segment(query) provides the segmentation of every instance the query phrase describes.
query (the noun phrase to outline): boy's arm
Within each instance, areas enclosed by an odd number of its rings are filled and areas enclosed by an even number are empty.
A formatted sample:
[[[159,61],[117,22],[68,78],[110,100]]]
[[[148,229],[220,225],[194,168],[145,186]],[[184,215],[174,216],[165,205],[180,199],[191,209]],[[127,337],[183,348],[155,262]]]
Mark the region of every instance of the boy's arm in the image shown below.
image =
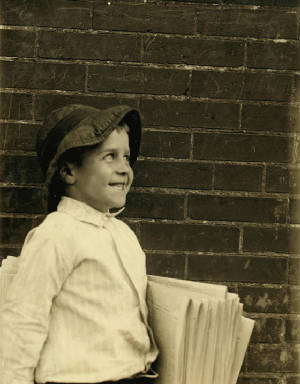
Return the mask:
[[[34,384],[34,371],[38,363],[41,350],[47,338],[49,318],[53,298],[58,294],[64,281],[73,268],[71,260],[62,242],[54,241],[48,237],[41,230],[36,229],[27,236],[19,261],[19,269],[11,284],[6,300],[1,311],[0,365],[1,376],[0,384]]]

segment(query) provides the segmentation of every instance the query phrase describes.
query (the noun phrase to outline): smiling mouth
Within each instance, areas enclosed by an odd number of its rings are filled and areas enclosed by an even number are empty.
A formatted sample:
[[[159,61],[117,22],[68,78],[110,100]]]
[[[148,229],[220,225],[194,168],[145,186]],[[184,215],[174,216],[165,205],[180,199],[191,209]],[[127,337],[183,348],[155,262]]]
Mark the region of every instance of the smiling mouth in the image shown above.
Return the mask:
[[[124,191],[126,188],[124,187],[126,187],[125,183],[110,183],[109,185],[110,187],[120,191]]]

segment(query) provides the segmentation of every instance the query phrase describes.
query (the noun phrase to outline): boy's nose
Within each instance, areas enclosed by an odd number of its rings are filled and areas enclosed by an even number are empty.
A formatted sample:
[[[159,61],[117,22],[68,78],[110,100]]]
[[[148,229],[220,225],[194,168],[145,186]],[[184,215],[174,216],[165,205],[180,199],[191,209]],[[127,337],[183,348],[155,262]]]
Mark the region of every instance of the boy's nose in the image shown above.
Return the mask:
[[[129,173],[130,169],[130,167],[129,163],[125,162],[124,160],[120,160],[120,162],[119,160],[116,168],[116,171],[121,174],[125,174]]]

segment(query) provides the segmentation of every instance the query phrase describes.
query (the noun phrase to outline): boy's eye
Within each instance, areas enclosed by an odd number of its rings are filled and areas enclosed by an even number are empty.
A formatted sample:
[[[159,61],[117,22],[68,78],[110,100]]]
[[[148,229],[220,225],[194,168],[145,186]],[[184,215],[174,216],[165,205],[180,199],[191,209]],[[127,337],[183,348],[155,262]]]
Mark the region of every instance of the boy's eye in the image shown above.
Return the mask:
[[[108,153],[107,156],[106,154],[104,158],[109,161],[112,160],[113,160],[114,156],[114,154],[112,153]]]
[[[124,157],[127,162],[131,161],[130,160],[130,155],[125,155]]]

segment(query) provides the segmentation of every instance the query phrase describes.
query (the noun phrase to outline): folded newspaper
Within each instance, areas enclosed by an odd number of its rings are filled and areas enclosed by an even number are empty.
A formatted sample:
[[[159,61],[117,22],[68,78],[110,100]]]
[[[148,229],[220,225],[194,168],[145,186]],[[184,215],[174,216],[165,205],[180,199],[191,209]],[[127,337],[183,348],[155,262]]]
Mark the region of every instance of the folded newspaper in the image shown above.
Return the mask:
[[[147,300],[149,311],[149,320],[155,336],[160,352],[156,368],[160,375],[155,384],[236,384],[254,325],[254,321],[242,316],[242,305],[237,294],[229,293],[226,286],[203,283],[149,275],[148,280]]]
[[[235,384],[237,380],[251,335],[253,329],[254,321],[242,316],[242,305],[239,301],[238,295],[228,292],[226,286],[195,282],[157,276],[148,275],[147,303],[149,310],[149,320],[155,336],[160,352],[156,368],[159,373],[159,377],[154,384]],[[18,257],[8,256],[2,263],[0,270],[0,310],[7,293],[9,285],[18,267]]]

